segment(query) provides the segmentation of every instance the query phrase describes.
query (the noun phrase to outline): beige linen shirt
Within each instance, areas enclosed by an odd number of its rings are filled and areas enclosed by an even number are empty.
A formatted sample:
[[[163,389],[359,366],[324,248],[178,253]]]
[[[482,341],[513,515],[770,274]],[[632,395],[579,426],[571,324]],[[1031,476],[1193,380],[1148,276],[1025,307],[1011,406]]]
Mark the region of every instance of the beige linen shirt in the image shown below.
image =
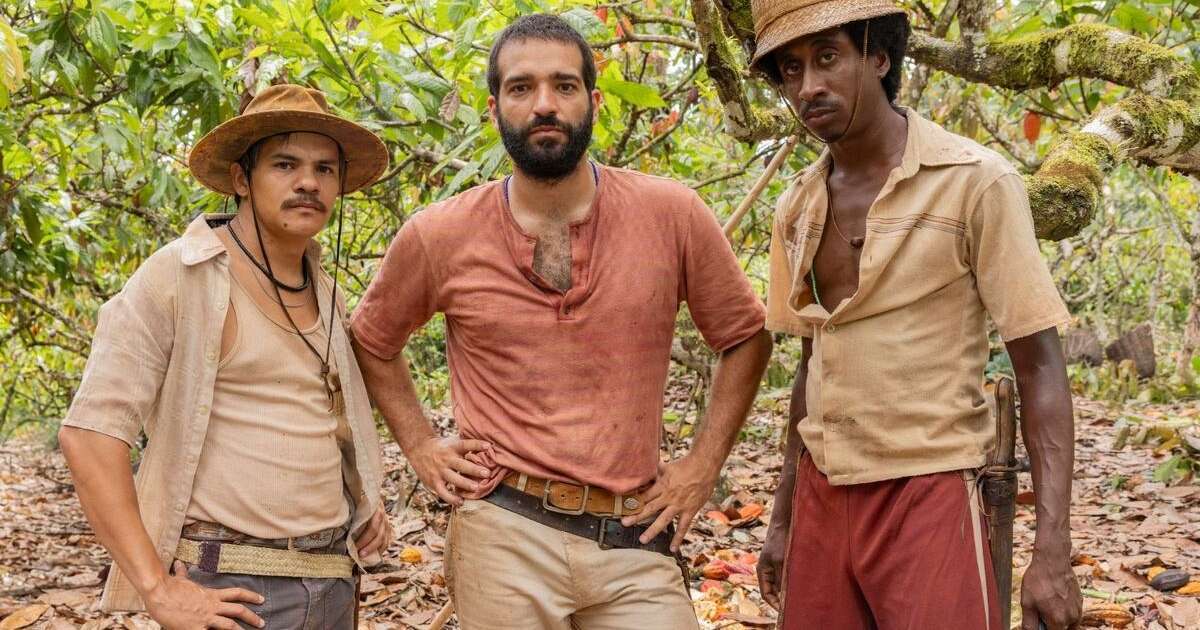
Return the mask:
[[[135,481],[142,520],[164,567],[174,558],[209,421],[222,335],[231,284],[227,252],[206,219],[223,220],[229,216],[200,216],[191,222],[184,235],[157,251],[141,265],[122,290],[101,307],[91,351],[80,385],[63,425],[97,431],[134,445],[141,429],[149,437]],[[382,472],[379,447],[369,400],[346,334],[343,307],[335,315],[331,353],[341,375],[351,438],[343,448],[343,479],[355,505],[350,531],[356,534],[381,504],[380,491]],[[103,610],[141,610],[144,606],[128,578],[114,564],[100,600]],[[322,321],[329,321],[329,299],[332,281],[323,271],[318,276]],[[314,241],[306,255],[315,269],[320,269],[318,247]],[[361,565],[379,558],[359,558],[350,536],[347,541],[352,556]]]
[[[907,142],[901,165],[891,173],[867,215],[858,289],[839,304],[817,304],[808,277],[825,225],[828,205],[824,180],[831,160],[828,152],[799,176],[778,202],[771,241],[767,329],[813,338],[806,390],[808,415],[797,424],[799,433],[815,464],[837,486],[983,466],[995,439],[984,391],[984,370],[989,353],[985,316],[990,315],[1005,342],[1068,322],[1069,316],[1041,256],[1022,179],[1003,157],[967,139],[948,132],[909,110]]]

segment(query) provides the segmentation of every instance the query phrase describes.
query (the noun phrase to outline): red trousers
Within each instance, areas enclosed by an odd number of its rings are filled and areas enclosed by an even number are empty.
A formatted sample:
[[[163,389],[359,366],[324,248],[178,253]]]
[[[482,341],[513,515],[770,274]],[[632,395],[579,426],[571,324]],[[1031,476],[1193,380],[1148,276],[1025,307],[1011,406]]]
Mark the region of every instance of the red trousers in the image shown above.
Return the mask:
[[[856,485],[832,486],[806,453],[797,472],[785,582],[781,630],[1001,630],[999,602],[989,553],[986,520],[978,510],[979,498],[973,483],[960,470]]]

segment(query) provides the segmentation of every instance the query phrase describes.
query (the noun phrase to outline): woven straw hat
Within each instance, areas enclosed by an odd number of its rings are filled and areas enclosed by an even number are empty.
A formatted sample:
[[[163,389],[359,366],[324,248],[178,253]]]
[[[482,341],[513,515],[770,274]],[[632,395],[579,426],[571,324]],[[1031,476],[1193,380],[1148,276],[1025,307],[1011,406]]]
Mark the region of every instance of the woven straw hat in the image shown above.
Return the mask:
[[[213,129],[198,142],[189,155],[189,167],[192,173],[203,185],[217,192],[231,195],[235,193],[229,168],[257,141],[278,134],[293,132],[311,132],[328,136],[340,145],[347,161],[344,193],[349,193],[367,186],[379,178],[388,165],[389,154],[382,140],[365,128],[331,113],[323,93],[318,90],[298,85],[282,84],[268,87],[257,94],[238,115]]]
[[[759,64],[775,50],[793,40],[848,23],[904,12],[890,0],[752,0],[751,6],[756,38],[756,49],[750,65],[753,70],[763,71]]]

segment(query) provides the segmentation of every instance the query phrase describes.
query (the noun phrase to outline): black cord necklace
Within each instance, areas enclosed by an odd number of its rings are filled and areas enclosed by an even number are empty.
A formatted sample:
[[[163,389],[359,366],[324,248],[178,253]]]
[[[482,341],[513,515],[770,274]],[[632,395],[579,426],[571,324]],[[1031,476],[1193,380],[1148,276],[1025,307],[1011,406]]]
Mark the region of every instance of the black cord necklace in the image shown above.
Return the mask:
[[[302,264],[302,272],[303,280],[301,284],[297,286],[289,285],[278,280],[271,271],[254,257],[243,243],[232,226],[232,222],[228,222],[225,227],[239,248],[245,255],[258,269],[263,274],[276,286],[287,291],[294,293],[299,293],[308,289],[311,283],[311,275],[307,264]]]

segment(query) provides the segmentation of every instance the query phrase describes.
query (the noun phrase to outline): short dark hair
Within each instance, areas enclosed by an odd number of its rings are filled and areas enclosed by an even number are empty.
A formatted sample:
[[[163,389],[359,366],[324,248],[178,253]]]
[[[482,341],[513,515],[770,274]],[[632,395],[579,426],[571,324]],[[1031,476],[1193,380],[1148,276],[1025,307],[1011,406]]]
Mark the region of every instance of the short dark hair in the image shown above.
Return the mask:
[[[897,13],[869,19],[869,33],[868,54],[874,54],[884,50],[891,64],[889,70],[881,80],[883,88],[889,101],[894,103],[898,95],[902,79],[902,63],[906,55],[910,28],[907,13]],[[859,20],[842,25],[841,29],[848,35],[860,54],[863,50],[864,36],[867,30],[868,20]],[[783,82],[776,60],[766,59],[760,66],[771,81],[777,85]]]
[[[582,60],[581,77],[588,92],[595,88],[597,72],[591,48],[581,34],[559,16],[539,13],[521,16],[504,29],[495,40],[490,51],[487,70],[487,80],[489,91],[492,96],[498,96],[501,79],[497,62],[502,48],[509,42],[533,39],[574,44],[578,47]]]

